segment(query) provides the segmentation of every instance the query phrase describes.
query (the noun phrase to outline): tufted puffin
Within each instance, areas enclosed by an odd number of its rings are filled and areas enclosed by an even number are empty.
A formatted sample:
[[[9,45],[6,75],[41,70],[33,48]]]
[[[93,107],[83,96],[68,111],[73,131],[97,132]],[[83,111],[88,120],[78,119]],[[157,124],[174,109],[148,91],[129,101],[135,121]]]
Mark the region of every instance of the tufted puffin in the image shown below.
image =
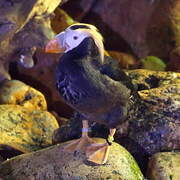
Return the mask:
[[[46,45],[45,51],[49,53],[58,53],[63,52],[63,54],[60,58],[57,66],[56,77],[56,83],[59,93],[65,102],[81,114],[83,118],[82,123],[82,135],[80,139],[74,140],[65,147],[65,150],[72,152],[83,150],[86,154],[87,160],[97,164],[102,164],[106,163],[111,145],[114,139],[114,135],[116,130],[116,127],[124,122],[127,116],[129,107],[129,102],[135,89],[129,78],[119,67],[115,60],[108,56],[104,55],[103,37],[95,26],[89,24],[77,23],[72,25],[59,34]],[[104,144],[95,143],[88,135],[88,121],[92,121],[106,125],[109,129],[109,136]]]

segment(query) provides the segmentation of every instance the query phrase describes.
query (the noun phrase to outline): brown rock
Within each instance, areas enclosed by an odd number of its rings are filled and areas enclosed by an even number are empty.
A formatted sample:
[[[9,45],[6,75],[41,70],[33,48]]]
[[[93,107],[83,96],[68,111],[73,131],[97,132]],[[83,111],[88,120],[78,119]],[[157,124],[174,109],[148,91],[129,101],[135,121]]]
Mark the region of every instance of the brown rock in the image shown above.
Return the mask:
[[[168,64],[167,65],[167,70],[180,72],[180,46],[178,47],[173,50],[172,51],[170,54],[170,59]]]
[[[91,23],[97,26],[100,30],[105,38],[105,43],[108,50],[117,50],[123,52],[129,52],[133,53],[136,57],[142,58],[151,55],[156,56],[163,59],[168,59],[169,53],[174,47],[178,45],[179,39],[179,20],[180,15],[179,10],[180,4],[178,0],[170,1],[161,1],[133,0],[135,1],[128,0],[120,1],[108,0],[104,1],[98,0],[92,0],[87,2],[86,0],[75,0],[77,1],[67,3],[63,6],[64,10],[68,12],[75,20],[82,22]]]
[[[69,26],[73,24],[74,23],[76,22],[63,10],[59,8],[58,8],[53,12],[55,13],[55,17],[51,20],[51,25],[53,30],[57,33],[59,33],[65,29]]]
[[[15,1],[17,2],[4,0],[0,2],[0,21],[1,25],[0,32],[0,53],[1,51],[0,57],[4,60],[15,51],[17,51],[19,47],[20,48],[26,47],[30,47],[31,46],[27,43],[25,47],[24,45],[23,47],[24,41],[21,41],[21,43],[13,44],[14,38],[17,34],[18,37],[18,32],[22,33],[23,32],[19,32],[27,25],[29,21],[34,21],[38,27],[36,32],[36,37],[33,38],[36,39],[39,37],[43,38],[44,36],[44,41],[48,39],[48,35],[47,37],[48,32],[38,29],[40,25],[38,26],[38,22],[33,20],[38,19],[42,19],[50,14],[51,14],[61,1],[62,0],[53,0],[53,2],[49,0],[45,0],[45,1],[41,0],[29,1],[24,0],[20,1],[20,0]],[[47,29],[47,27],[49,22],[46,18],[46,25],[42,27],[46,29]],[[21,38],[27,37],[25,33],[23,37],[21,35]],[[49,27],[49,33],[51,33],[51,29]],[[39,33],[42,32],[45,36]],[[37,45],[34,41],[34,45],[36,45],[37,47]],[[40,41],[37,43],[41,43]]]
[[[143,176],[135,161],[131,155],[121,146],[115,143],[113,143],[110,150],[111,152],[108,158],[108,162],[104,165],[96,166],[88,162],[87,161],[84,153],[79,152],[74,155],[73,153],[69,153],[64,151],[64,144],[57,145],[34,153],[19,156],[11,160],[9,160],[0,165],[0,177],[9,179],[14,178],[23,180],[37,179],[41,180],[45,179],[50,180],[54,180],[58,179],[65,180],[75,180],[79,179],[84,180],[110,179],[117,180],[117,179],[122,180],[128,179],[129,180],[143,180]],[[93,139],[100,142],[105,141],[97,138]]]
[[[43,94],[31,87],[27,85],[20,81],[16,80],[12,80],[8,81],[5,81],[5,82],[1,84],[0,91],[0,104],[9,104],[20,105],[29,109],[43,110],[47,110],[47,106],[46,101]]]
[[[148,167],[148,176],[150,179],[157,180],[179,180],[180,174],[180,152],[160,152],[162,153],[158,153],[154,155],[153,155],[149,162]]]
[[[108,51],[109,54],[112,58],[117,60],[119,64],[120,68],[127,69],[134,69],[138,67],[138,62],[135,57],[132,56],[132,55],[116,51]]]
[[[51,145],[52,143],[52,135],[54,130],[58,128],[58,125],[56,120],[53,115],[46,111],[38,110],[34,110],[28,109],[24,107],[16,105],[0,105],[0,132],[1,136],[0,140],[0,144],[2,147],[6,145],[25,153],[34,151]]]

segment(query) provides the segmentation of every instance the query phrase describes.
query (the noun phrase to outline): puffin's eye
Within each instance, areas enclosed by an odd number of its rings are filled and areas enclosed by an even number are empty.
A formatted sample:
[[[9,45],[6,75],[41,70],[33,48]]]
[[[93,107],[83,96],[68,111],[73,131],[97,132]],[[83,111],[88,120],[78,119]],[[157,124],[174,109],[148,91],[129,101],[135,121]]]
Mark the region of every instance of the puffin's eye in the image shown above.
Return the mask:
[[[73,39],[76,40],[79,38],[77,36],[73,36]]]

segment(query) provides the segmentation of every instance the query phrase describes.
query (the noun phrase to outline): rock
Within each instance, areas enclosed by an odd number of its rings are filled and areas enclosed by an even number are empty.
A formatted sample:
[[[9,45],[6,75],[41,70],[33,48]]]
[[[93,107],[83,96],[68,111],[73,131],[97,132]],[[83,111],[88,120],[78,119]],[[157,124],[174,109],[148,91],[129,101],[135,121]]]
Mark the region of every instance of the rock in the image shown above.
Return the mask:
[[[129,72],[130,77],[135,79],[138,84],[139,88],[139,94],[141,98],[141,103],[137,104],[138,110],[133,117],[133,113],[128,120],[129,124],[126,129],[124,134],[117,133],[117,141],[126,147],[136,158],[142,167],[144,167],[143,164],[147,161],[148,157],[155,153],[162,151],[173,150],[180,148],[179,137],[180,139],[180,128],[179,124],[180,116],[180,93],[180,74],[172,72],[149,71],[143,70],[136,70]]]
[[[64,151],[63,152],[64,144],[57,145],[34,153],[19,156],[15,158],[9,160],[5,162],[0,165],[0,178],[10,179],[16,177],[16,179],[39,179],[39,180],[43,179],[47,179],[75,180],[79,179],[84,180],[110,179],[114,179],[125,180],[125,179],[132,180],[143,180],[143,176],[135,161],[131,155],[121,146],[115,143],[111,147],[111,152],[109,155],[108,162],[104,165],[96,166],[87,161],[84,153],[79,152],[75,156],[73,153],[69,153]],[[95,141],[104,142],[102,139],[97,139]]]
[[[162,59],[161,61],[161,59],[154,56],[148,56],[143,59],[141,59],[142,67],[140,68],[145,69],[147,69],[157,71],[165,71],[166,69],[166,65]]]
[[[0,39],[0,51],[1,53],[0,58],[5,59],[8,55],[13,53],[13,50],[17,49],[17,47],[22,47],[22,45],[21,44],[17,44],[13,46],[12,47],[12,42],[15,36],[25,27],[28,22],[33,21],[32,19],[37,19],[37,18],[41,19],[50,14],[51,14],[61,1],[59,0],[54,0],[52,1],[48,0],[42,1],[44,0],[33,0],[26,2],[28,1],[22,0],[24,1],[17,0],[16,2],[3,0],[0,4],[0,20],[1,24],[0,33],[1,34]],[[24,44],[23,40],[20,42]],[[37,36],[41,35],[36,32],[38,34]],[[29,47],[27,43],[26,46],[28,46]],[[47,21],[46,26],[48,23]],[[45,25],[44,28],[46,28]],[[42,34],[41,37],[43,37]]]
[[[0,158],[0,165],[4,160],[4,159],[1,155]]]
[[[180,25],[179,19],[180,17],[180,2],[177,0],[173,2],[171,2],[170,14],[172,30],[174,35],[175,47],[179,47],[180,45],[180,29],[179,31]]]
[[[0,25],[1,23],[0,32],[0,61],[6,65],[7,72],[9,71],[12,77],[17,70],[13,67],[15,62],[23,65],[24,67],[29,68],[34,67],[35,63],[34,57],[35,50],[40,48],[42,49],[49,40],[53,38],[55,34],[51,27],[50,21],[51,15],[55,9],[59,4],[62,0],[31,0],[27,2],[24,0],[9,1],[3,0],[0,3]]]
[[[59,33],[65,30],[66,28],[74,23],[76,23],[76,21],[75,21],[63,10],[59,8],[58,8],[53,12],[55,13],[55,17],[51,20],[51,25],[53,30],[57,33]]]
[[[52,143],[52,135],[54,130],[58,128],[58,125],[56,120],[53,115],[46,111],[29,109],[18,105],[0,105],[0,132],[1,136],[0,141],[1,147],[5,145],[13,148],[25,153],[34,151],[51,145]]]
[[[150,159],[148,167],[148,175],[149,179],[158,180],[178,180],[180,176],[180,152],[162,152],[156,154]]]
[[[29,109],[43,110],[47,110],[47,106],[46,101],[43,94],[31,87],[27,85],[20,81],[16,80],[12,80],[8,81],[5,81],[0,87],[0,104],[9,104],[20,105]]]
[[[170,59],[167,65],[167,70],[171,71],[175,71],[180,72],[180,62],[179,64],[180,60],[180,46],[176,48],[171,51],[170,55]]]
[[[139,63],[138,62],[135,57],[132,56],[132,55],[116,51],[108,51],[109,54],[112,58],[117,60],[119,64],[120,68],[127,69],[135,69],[137,68]]]
[[[179,20],[180,15],[179,10],[180,4],[179,0],[169,1],[162,1],[134,0],[133,2],[130,0],[119,1],[109,0],[104,1],[98,0],[91,0],[87,2],[86,0],[77,0],[73,2],[70,1],[63,5],[63,9],[72,17],[76,20],[82,22],[91,23],[97,26],[100,30],[105,38],[105,42],[107,50],[116,50],[118,51],[132,53],[139,58],[143,58],[149,55],[156,56],[163,59],[168,59],[170,51],[179,44]]]
[[[0,83],[4,81],[5,80],[10,80],[11,78],[11,77],[8,72],[7,68],[5,66],[1,60],[0,63]]]
[[[23,152],[19,150],[18,150],[15,148],[11,146],[4,144],[0,144],[0,163],[4,162],[2,161],[6,161],[6,160],[19,155],[22,154],[23,154]]]
[[[93,7],[93,3],[95,3],[95,0],[88,0],[88,4],[87,1],[83,0],[77,0],[75,1],[70,1],[65,4],[63,4],[62,8],[66,10],[66,12],[67,12],[71,15],[79,22],[84,18],[92,7]]]
[[[9,61],[10,67],[9,66],[10,72],[10,74],[14,75],[13,74],[14,70],[11,66],[12,63],[17,63],[26,68],[30,68],[34,67],[36,63],[35,60],[35,55],[36,49],[43,49],[45,45],[50,39],[54,38],[55,34],[51,29],[49,17],[44,17],[43,19],[39,19],[39,17],[32,19],[32,21],[28,22],[24,28],[15,35],[10,45],[14,48],[12,52],[9,49],[9,54],[7,58],[6,57],[6,61]]]

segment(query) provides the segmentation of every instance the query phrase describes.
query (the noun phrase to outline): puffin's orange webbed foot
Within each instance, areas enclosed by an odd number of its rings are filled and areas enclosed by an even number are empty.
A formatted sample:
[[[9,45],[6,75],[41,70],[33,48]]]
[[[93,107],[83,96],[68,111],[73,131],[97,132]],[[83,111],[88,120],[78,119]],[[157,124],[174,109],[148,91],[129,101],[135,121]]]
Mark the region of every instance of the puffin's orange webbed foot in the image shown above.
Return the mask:
[[[86,155],[88,159],[87,160],[96,164],[100,164],[98,165],[105,164],[107,161],[111,145],[114,140],[114,135],[116,131],[116,129],[114,128],[109,130],[111,131],[110,132],[106,143],[102,144],[98,144],[98,143],[93,144],[88,147],[87,147],[86,151]]]
[[[74,140],[73,140],[67,144],[64,148],[64,150],[68,152],[73,152],[71,153],[78,151],[85,152],[86,148],[90,145],[94,143],[94,141],[90,138],[87,136],[82,136],[81,138]]]
[[[109,153],[110,147],[111,146],[107,143],[103,144],[93,144],[88,147],[87,146],[86,152],[87,160],[96,164],[105,164],[107,160]]]

